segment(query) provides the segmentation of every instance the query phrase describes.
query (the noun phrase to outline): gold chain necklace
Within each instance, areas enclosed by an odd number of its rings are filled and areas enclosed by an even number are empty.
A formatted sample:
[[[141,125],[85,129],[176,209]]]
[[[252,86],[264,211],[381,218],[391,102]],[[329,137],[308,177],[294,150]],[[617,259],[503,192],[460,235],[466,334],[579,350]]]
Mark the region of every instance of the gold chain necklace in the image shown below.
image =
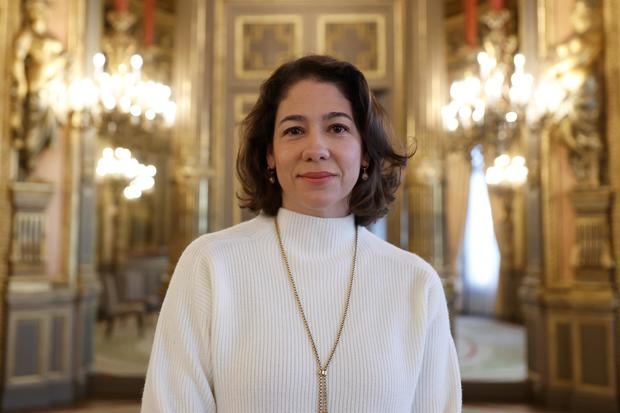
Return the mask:
[[[345,302],[344,311],[339,326],[336,338],[324,366],[321,362],[316,345],[309,327],[307,319],[292,274],[289,263],[283,244],[278,223],[276,218],[274,218],[275,227],[281,253],[288,275],[289,280],[306,332],[308,338],[311,344],[317,366],[318,382],[319,393],[318,398],[318,413],[328,413],[327,388],[327,371],[340,339],[348,312],[353,282],[355,274],[357,250],[358,244],[358,229],[356,225],[354,252],[351,272]]]

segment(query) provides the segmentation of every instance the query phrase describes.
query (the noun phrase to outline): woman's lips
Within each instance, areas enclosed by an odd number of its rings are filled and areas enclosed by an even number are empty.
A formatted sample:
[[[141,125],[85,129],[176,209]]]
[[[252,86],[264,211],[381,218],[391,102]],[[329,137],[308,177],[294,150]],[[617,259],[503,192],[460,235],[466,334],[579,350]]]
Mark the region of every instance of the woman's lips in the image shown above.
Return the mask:
[[[300,173],[300,177],[309,182],[314,183],[321,183],[326,181],[337,175],[332,173],[324,171],[320,171],[318,172],[308,172],[301,174]]]

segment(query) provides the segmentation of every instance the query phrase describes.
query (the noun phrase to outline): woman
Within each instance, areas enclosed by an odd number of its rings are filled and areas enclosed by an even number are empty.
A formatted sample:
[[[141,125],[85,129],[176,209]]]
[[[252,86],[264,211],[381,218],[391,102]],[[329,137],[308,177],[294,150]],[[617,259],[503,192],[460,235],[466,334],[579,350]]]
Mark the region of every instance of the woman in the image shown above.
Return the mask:
[[[408,157],[397,154],[391,146],[383,112],[372,95],[361,72],[352,65],[322,56],[310,56],[282,65],[263,85],[256,105],[244,121],[237,168],[244,191],[242,206],[261,212],[256,218],[231,228],[201,237],[190,245],[179,260],[159,318],[143,398],[142,412],[385,412],[450,413],[461,411],[461,388],[456,354],[450,331],[444,294],[437,273],[422,259],[381,240],[364,227],[386,214]]]

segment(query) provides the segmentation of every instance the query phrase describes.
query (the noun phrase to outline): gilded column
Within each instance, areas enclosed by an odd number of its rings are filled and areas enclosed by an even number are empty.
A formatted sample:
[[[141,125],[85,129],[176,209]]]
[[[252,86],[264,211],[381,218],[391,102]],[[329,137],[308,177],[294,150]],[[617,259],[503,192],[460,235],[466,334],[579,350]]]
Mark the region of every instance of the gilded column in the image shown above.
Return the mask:
[[[448,274],[448,269],[445,263],[443,197],[443,131],[441,119],[441,109],[447,98],[447,71],[444,53],[445,43],[443,2],[427,1],[407,2],[408,10],[406,28],[406,52],[405,67],[411,72],[405,77],[408,81],[406,97],[406,128],[409,145],[418,149],[406,173],[404,196],[408,219],[408,248],[426,259],[435,267],[442,277],[448,301],[452,303],[455,297],[455,274]]]
[[[409,2],[409,21],[405,26],[409,28],[406,43],[407,57],[405,61],[406,66],[411,72],[407,77],[407,134],[409,147],[418,149],[412,160],[405,177],[408,204],[409,228],[409,248],[431,262],[438,270],[442,270],[444,266],[441,181],[442,166],[442,138],[441,109],[445,99],[446,66],[443,54],[444,44],[443,23],[443,6],[441,2],[429,1]]]
[[[544,309],[542,305],[543,279],[543,242],[541,178],[541,138],[539,133],[528,132],[525,136],[525,152],[529,170],[528,177],[524,190],[525,248],[525,275],[519,290],[519,295],[523,318],[527,333],[526,338],[528,377],[536,397],[543,398],[541,392],[547,379],[546,326],[544,319]],[[539,12],[545,0],[524,0],[519,3],[519,38],[521,46],[521,51],[526,57],[528,64],[528,70],[534,73],[538,73],[539,45],[539,22],[545,17]]]
[[[210,205],[211,136],[210,132],[211,124],[210,110],[213,105],[211,101],[211,91],[212,43],[206,40],[212,38],[213,24],[212,15],[213,1],[183,0],[178,4],[176,23],[176,37],[174,78],[174,88],[177,99],[177,114],[172,146],[171,214],[175,229],[170,233],[170,274],[185,247],[198,235],[212,229]]]
[[[76,293],[74,312],[74,319],[72,363],[74,367],[73,390],[76,398],[83,397],[86,391],[87,379],[92,370],[94,347],[92,336],[95,326],[100,287],[96,271],[96,246],[97,230],[96,226],[97,206],[97,194],[95,180],[95,170],[98,133],[91,114],[88,110],[70,112],[68,120],[68,149],[66,156],[70,166],[67,173],[68,186],[65,219],[69,230],[66,236],[67,254],[65,269],[67,286]],[[100,51],[103,20],[103,5],[101,0],[70,0],[69,6],[67,48],[75,60],[72,76],[76,78],[92,77],[92,56]]]
[[[9,247],[11,236],[11,219],[12,211],[9,193],[9,185],[11,176],[10,159],[11,150],[9,112],[10,104],[10,82],[2,81],[0,85],[0,354],[6,354],[7,346],[6,332],[7,328],[7,290],[9,270]],[[12,41],[19,21],[18,16],[19,3],[11,0],[0,0],[0,79],[7,79],[11,77],[10,63],[12,62]],[[0,388],[4,388],[5,378],[5,363],[6,357],[0,357]],[[0,391],[0,407],[3,403],[2,393]]]
[[[606,81],[606,93],[605,98],[607,118],[606,125],[607,129],[608,165],[617,165],[609,168],[609,185],[613,195],[611,202],[611,224],[610,229],[611,233],[612,249],[611,253],[616,262],[614,281],[614,291],[616,297],[620,296],[620,271],[617,266],[620,259],[620,169],[616,166],[620,164],[620,3],[615,0],[604,0],[603,5],[603,10],[605,33],[605,66],[604,70]],[[618,384],[617,394],[620,394],[620,313],[617,312],[615,324],[616,380]]]
[[[73,249],[71,253],[72,260],[68,266],[70,283],[79,285],[92,282],[95,277],[96,247],[96,220],[92,218],[96,215],[96,194],[95,171],[98,134],[91,114],[87,110],[71,113],[70,121],[70,145],[72,149],[71,158],[75,160],[72,175],[72,184],[75,200],[70,211],[75,229],[70,239]],[[100,51],[103,18],[102,14],[103,8],[100,0],[72,0],[69,27],[68,48],[79,63],[75,65],[73,76],[86,77],[92,76],[93,65],[91,61],[93,55]]]

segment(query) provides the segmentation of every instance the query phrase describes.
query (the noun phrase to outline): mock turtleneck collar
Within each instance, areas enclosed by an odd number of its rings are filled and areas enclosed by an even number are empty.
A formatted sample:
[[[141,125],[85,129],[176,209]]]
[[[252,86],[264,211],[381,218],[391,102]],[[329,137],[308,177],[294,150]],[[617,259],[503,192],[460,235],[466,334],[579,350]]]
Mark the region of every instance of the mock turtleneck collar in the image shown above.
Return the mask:
[[[353,214],[340,218],[324,218],[301,214],[284,208],[280,208],[277,215],[278,222],[286,251],[299,257],[304,256],[311,258],[326,257],[346,253],[352,249],[355,236],[355,218]]]

